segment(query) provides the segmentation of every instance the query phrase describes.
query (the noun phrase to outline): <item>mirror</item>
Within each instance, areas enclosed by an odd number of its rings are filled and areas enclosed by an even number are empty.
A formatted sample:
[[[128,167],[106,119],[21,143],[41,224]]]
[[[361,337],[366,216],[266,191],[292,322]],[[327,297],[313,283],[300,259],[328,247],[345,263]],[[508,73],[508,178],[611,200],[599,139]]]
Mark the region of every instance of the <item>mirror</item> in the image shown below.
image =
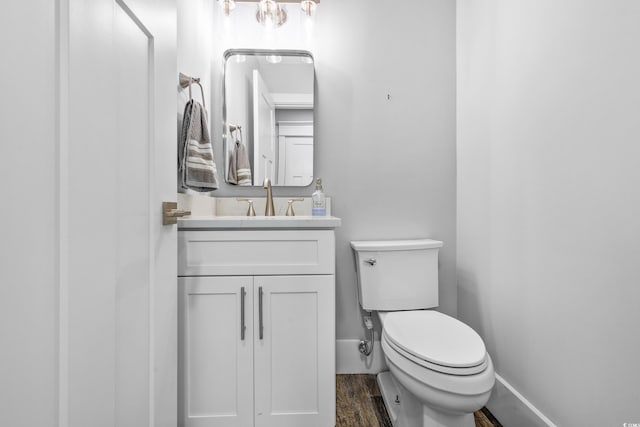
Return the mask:
[[[270,178],[272,186],[309,186],[313,181],[314,126],[314,67],[312,55],[307,51],[233,49],[225,52],[223,117],[224,127],[225,182],[239,186],[262,186],[265,178]]]

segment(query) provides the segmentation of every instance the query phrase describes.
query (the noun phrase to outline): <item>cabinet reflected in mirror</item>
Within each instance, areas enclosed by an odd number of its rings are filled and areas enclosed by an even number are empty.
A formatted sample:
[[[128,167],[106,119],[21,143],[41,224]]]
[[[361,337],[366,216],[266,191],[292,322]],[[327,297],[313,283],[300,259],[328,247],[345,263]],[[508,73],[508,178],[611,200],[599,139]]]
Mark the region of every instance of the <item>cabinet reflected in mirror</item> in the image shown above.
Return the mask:
[[[225,182],[239,186],[262,186],[264,179],[270,178],[273,186],[309,186],[313,180],[314,124],[314,67],[312,55],[305,51],[280,50],[276,51],[262,50],[234,49],[225,52],[223,117],[224,123]]]

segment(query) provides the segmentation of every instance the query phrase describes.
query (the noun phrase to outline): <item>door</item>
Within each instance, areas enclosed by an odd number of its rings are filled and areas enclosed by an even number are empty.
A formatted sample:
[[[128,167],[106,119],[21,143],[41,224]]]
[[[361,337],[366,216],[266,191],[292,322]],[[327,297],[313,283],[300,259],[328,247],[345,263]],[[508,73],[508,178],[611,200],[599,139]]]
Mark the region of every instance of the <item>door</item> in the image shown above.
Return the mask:
[[[254,299],[258,306],[254,323],[256,328],[254,349],[255,377],[255,427],[333,427],[335,423],[334,405],[335,401],[334,276],[261,276],[254,279]],[[262,326],[262,335],[258,332]]]
[[[269,178],[274,185],[276,176],[275,117],[275,106],[269,90],[258,70],[253,70],[253,103],[254,125],[254,185],[262,185],[265,178]]]
[[[253,425],[253,278],[249,277],[183,277],[179,279],[180,342],[179,427],[247,427]]]
[[[60,190],[60,235],[59,406],[60,425],[75,427],[107,427],[174,426],[176,418],[177,309],[176,274],[176,228],[161,226],[161,201],[175,199],[176,150],[175,90],[177,82],[175,43],[175,3],[168,0],[60,0],[60,7]]]
[[[312,170],[313,164],[313,142],[312,137],[302,136],[294,136],[290,137],[285,137],[285,174],[284,185],[289,186],[300,186],[309,185],[313,180],[313,174]]]
[[[278,122],[279,155],[278,170],[278,182],[286,186],[302,186],[309,185],[313,180],[313,122],[289,122]]]

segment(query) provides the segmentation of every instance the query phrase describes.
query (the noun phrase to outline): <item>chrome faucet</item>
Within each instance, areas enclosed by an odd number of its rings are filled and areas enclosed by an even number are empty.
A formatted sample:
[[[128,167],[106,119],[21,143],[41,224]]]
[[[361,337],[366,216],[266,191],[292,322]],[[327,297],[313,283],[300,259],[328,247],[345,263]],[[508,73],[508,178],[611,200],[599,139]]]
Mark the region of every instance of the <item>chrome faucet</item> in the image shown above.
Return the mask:
[[[272,193],[271,182],[269,178],[265,178],[264,182],[263,183],[263,188],[267,190],[266,201],[265,212],[265,216],[275,216],[275,211],[273,201]]]

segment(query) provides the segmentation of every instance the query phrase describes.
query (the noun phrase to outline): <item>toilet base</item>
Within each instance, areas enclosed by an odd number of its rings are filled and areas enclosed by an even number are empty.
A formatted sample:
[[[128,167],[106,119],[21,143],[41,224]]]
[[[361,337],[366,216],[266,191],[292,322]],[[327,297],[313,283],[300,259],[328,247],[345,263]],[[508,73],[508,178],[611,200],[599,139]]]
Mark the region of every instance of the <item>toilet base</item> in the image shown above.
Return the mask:
[[[386,408],[392,423],[394,427],[474,427],[475,425],[473,414],[452,414],[435,411],[427,406],[423,405],[396,381],[390,371],[377,374],[377,380],[383,399]]]
[[[391,374],[389,371],[378,373],[377,378],[377,382],[382,395],[385,407],[393,425],[393,427],[397,427],[397,420],[400,407],[399,403],[396,403],[396,397],[399,396],[399,391]]]

